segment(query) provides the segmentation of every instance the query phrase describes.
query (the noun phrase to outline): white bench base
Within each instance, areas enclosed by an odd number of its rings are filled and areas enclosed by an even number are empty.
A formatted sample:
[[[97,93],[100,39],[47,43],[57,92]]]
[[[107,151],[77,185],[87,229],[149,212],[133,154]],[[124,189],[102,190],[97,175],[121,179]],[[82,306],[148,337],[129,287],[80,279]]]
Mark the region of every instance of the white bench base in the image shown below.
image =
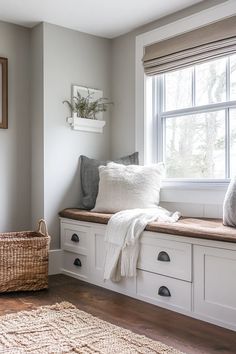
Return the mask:
[[[144,231],[141,237],[141,247],[136,278],[123,279],[119,284],[103,280],[103,272],[105,253],[104,237],[106,225],[69,219],[61,218],[61,247],[63,251],[62,273],[76,278],[129,296],[162,307],[236,331],[236,243],[225,242],[178,236],[148,231]],[[168,254],[170,261],[162,261],[157,259],[161,251]],[[165,286],[164,293],[159,289]],[[76,235],[80,240],[76,243]]]

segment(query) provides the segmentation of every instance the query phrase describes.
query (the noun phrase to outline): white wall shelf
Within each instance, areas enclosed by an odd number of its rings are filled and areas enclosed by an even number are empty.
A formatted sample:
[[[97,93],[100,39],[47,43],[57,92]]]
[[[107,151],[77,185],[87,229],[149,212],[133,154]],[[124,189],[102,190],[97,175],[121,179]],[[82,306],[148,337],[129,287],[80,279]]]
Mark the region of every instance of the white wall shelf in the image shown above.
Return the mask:
[[[75,117],[70,117],[66,119],[68,120],[67,121],[73,130],[84,131],[98,133],[103,133],[103,129],[106,123],[104,120],[89,119],[85,118]]]

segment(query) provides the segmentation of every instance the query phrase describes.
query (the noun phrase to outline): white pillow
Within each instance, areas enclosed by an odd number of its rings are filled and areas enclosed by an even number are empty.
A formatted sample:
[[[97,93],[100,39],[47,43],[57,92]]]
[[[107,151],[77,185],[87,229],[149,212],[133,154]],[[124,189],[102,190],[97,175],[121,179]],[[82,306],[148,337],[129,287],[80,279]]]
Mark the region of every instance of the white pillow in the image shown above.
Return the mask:
[[[159,198],[161,181],[161,177],[164,167],[163,163],[159,163],[154,165],[141,166],[135,165],[129,165],[127,166],[114,163],[108,163],[108,166],[99,166],[99,177],[100,177],[98,194],[93,212],[101,212],[114,213],[122,210],[138,208],[154,208],[158,206],[159,202]]]
[[[224,201],[223,206],[223,224],[227,226],[231,226],[236,227],[236,176],[233,178],[232,178],[227,190]]]

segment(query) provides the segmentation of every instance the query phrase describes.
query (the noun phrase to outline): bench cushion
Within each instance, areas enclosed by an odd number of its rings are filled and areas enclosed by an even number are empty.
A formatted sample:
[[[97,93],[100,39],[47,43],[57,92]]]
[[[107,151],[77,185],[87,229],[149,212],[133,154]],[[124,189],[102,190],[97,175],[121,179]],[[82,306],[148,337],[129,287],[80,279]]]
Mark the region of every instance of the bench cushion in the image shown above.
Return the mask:
[[[182,236],[199,238],[236,243],[236,228],[224,226],[221,219],[210,219],[190,218],[186,218],[182,217],[179,221],[175,223],[153,222],[147,225],[145,230],[149,231],[162,233]],[[108,214],[93,212],[72,208],[63,209],[59,214],[61,217],[75,220],[104,224],[107,224],[112,215],[113,214]]]

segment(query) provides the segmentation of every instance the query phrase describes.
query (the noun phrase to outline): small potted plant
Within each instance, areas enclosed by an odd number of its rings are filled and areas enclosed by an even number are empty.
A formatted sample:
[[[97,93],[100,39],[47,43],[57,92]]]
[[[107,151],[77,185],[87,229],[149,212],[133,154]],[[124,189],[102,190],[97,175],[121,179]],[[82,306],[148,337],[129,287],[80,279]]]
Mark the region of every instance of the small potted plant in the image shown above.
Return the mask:
[[[105,124],[105,121],[98,120],[97,115],[102,112],[106,112],[109,105],[114,104],[106,98],[102,98],[94,99],[94,93],[87,89],[87,96],[82,96],[78,90],[77,95],[72,97],[71,101],[65,100],[62,102],[69,107],[72,117],[67,119],[68,123],[75,129],[79,130],[96,131],[100,132]],[[94,123],[91,122],[93,119]],[[86,126],[86,129],[83,128]]]
[[[111,102],[106,98],[101,98],[94,100],[93,97],[94,93],[89,91],[87,88],[88,92],[88,93],[86,97],[82,96],[80,92],[78,90],[77,92],[77,96],[73,96],[71,100],[72,101],[66,100],[64,100],[63,103],[67,104],[73,116],[77,116],[81,118],[92,119],[97,119],[97,114],[101,112],[106,112],[108,108],[109,105],[114,104]]]

